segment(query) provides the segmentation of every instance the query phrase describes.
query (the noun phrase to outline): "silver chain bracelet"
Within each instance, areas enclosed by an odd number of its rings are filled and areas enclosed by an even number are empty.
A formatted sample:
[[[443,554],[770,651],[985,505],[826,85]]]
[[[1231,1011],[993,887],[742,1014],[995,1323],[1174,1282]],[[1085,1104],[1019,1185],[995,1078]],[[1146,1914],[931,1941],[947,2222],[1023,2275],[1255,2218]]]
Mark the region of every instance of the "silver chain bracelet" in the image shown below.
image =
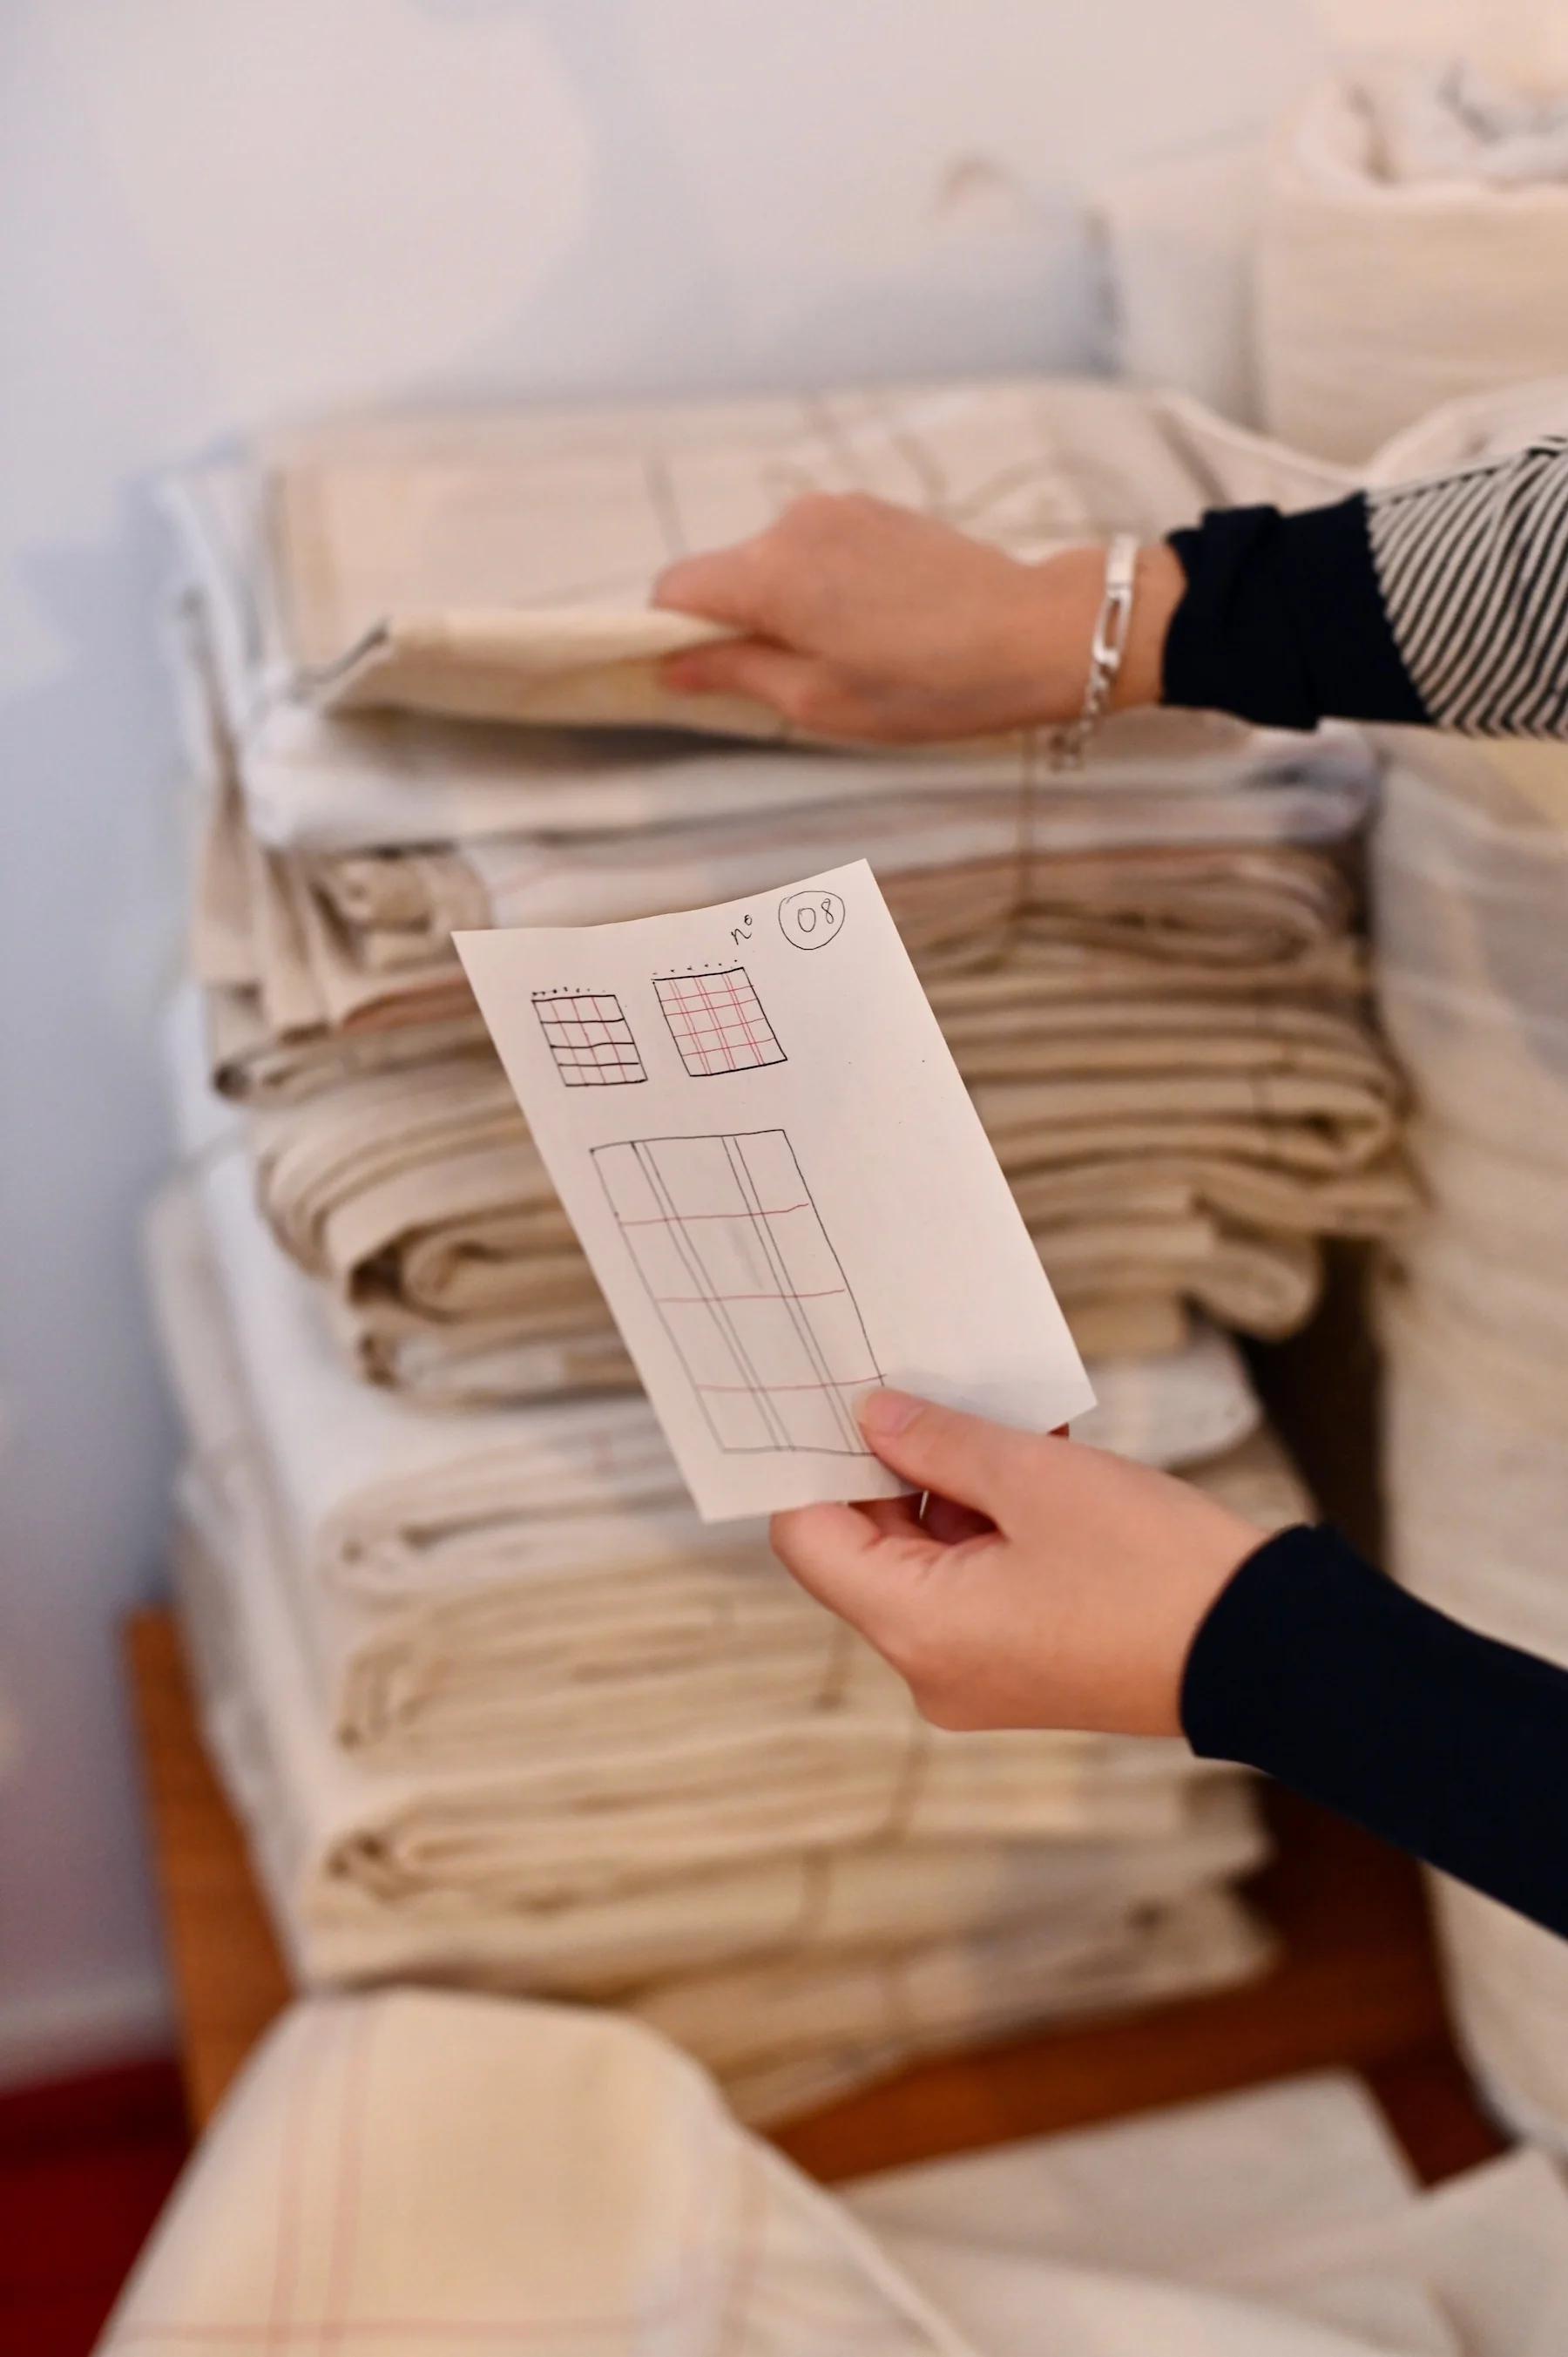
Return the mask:
[[[1052,767],[1058,770],[1076,770],[1083,766],[1086,748],[1104,713],[1122,662],[1130,633],[1139,542],[1135,534],[1116,534],[1107,551],[1104,591],[1091,641],[1089,671],[1082,706],[1077,718],[1056,730],[1052,742]]]

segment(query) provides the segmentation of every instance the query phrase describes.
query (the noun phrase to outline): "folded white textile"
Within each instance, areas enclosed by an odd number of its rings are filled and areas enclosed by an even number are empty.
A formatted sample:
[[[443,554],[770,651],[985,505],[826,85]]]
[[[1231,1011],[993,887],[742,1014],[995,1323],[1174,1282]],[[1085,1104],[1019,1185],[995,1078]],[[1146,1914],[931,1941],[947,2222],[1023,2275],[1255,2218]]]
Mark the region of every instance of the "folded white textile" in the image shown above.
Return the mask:
[[[322,1576],[371,1603],[432,1592],[458,1581],[503,1522],[521,1512],[575,1518],[591,1546],[599,1519],[642,1515],[656,1533],[664,1510],[682,1501],[672,1465],[647,1404],[636,1397],[435,1419],[352,1383],[331,1349],[308,1284],[282,1256],[257,1211],[242,1155],[238,1117],[206,1089],[193,1005],[181,1001],[170,1027],[170,1060],[181,1145],[195,1160],[195,1173],[268,1458],[277,1469],[287,1533]],[[1189,1463],[1248,1430],[1250,1392],[1236,1360],[1209,1344],[1167,1361],[1166,1414],[1187,1404],[1158,1442],[1159,1462]],[[1140,1405],[1119,1433],[1107,1420],[1099,1426],[1099,1444],[1146,1455],[1146,1408]],[[1106,1395],[1109,1420],[1137,1379],[1112,1378]]]
[[[153,1222],[155,1291],[167,1353],[195,1448],[211,1463],[242,1452],[264,1501],[272,1547],[328,1723],[366,1759],[398,1760],[510,1747],[521,1725],[589,1740],[611,1705],[632,1725],[677,1724],[699,1699],[709,1717],[746,1714],[765,1677],[779,1707],[819,1709],[826,1694],[848,1703],[841,1632],[783,1577],[751,1528],[697,1525],[639,1397],[433,1422],[360,1388],[323,1348],[302,1279],[275,1254],[248,1200],[243,1168],[232,1154],[208,1162],[199,1190],[224,1250],[216,1263],[200,1211],[187,1190],[170,1192]],[[1230,1483],[1236,1507],[1269,1526],[1302,1517],[1305,1500],[1272,1442],[1255,1434],[1257,1402],[1234,1349],[1210,1333],[1165,1360],[1106,1363],[1090,1437],[1149,1462],[1216,1468],[1212,1480]],[[409,1426],[438,1446],[413,1468],[401,1444]],[[361,1435],[358,1449],[337,1457],[317,1432]],[[620,1494],[598,1489],[599,1465],[621,1468]]]
[[[1016,791],[1046,768],[1037,746],[1017,736],[950,752],[920,748],[879,751],[755,742],[741,746],[670,730],[529,728],[399,712],[335,716],[284,696],[258,702],[244,673],[219,659],[224,637],[220,610],[244,598],[245,583],[202,563],[209,540],[220,553],[242,533],[245,478],[238,468],[213,468],[185,478],[174,504],[195,581],[178,599],[170,651],[191,774],[211,798],[231,784],[242,798],[246,826],[264,849],[328,856],[421,844],[698,825],[741,807],[787,826],[792,815],[851,798],[870,817],[883,798]],[[1230,823],[1261,837],[1316,839],[1321,827],[1302,788],[1321,774],[1330,787],[1355,765],[1351,732],[1328,726],[1311,738],[1176,708],[1112,715],[1092,742],[1082,783],[1099,802],[1107,842],[1148,824],[1138,810],[1119,811],[1123,794],[1145,805],[1153,794],[1194,806],[1181,822],[1190,832],[1226,823],[1224,797],[1249,788],[1273,788],[1277,802],[1245,801]],[[1197,412],[1189,429],[1197,448],[1208,421]]]
[[[1026,559],[1122,528],[1150,535],[1192,517],[1195,485],[1149,397],[1090,381],[1050,380],[861,390],[641,410],[350,421],[273,437],[263,448],[265,558],[284,654],[297,687],[332,708],[390,705],[503,717],[598,722],[640,718],[774,737],[778,718],[737,699],[679,697],[663,686],[651,660],[674,646],[717,635],[714,627],[649,607],[651,580],[671,557],[746,536],[805,490],[867,490],[945,518]]]
[[[413,679],[410,634],[466,688],[456,702],[515,716],[643,720],[777,737],[775,716],[714,698],[671,698],[637,660],[583,671],[590,657],[710,630],[645,608],[649,525],[664,508],[649,498],[648,437],[719,489],[691,518],[694,546],[735,536],[812,480],[824,457],[835,483],[858,468],[875,489],[953,517],[1025,554],[1124,526],[1152,533],[1189,520],[1224,487],[1215,456],[1232,447],[1225,425],[1197,406],[1086,382],[1037,382],[672,408],[340,421],[268,445],[254,460],[209,463],[172,479],[166,492],[185,582],[181,690],[199,775],[235,768],[253,833],[267,846],[319,850],[699,821],[736,802],[780,814],[825,801],[1016,783],[1031,756],[1023,739],[886,755],[753,748],[745,759],[685,739],[467,726],[397,710],[337,719],[322,707],[347,695],[451,701]],[[1122,786],[1207,797],[1313,756],[1306,740],[1205,715],[1161,711],[1112,716],[1090,748],[1088,783],[1107,804]],[[600,587],[632,592],[633,606],[563,617],[554,584],[581,599],[584,540],[632,553]],[[436,629],[410,613],[401,656],[365,619],[408,598],[459,604]],[[520,691],[518,667],[554,661],[579,667]],[[308,672],[323,647],[338,657],[356,637],[366,641],[357,660]],[[478,634],[466,658],[454,652],[467,626]]]
[[[1073,1331],[1133,1288],[1180,1308],[1194,1299],[1250,1330],[1277,1331],[1307,1306],[1312,1276],[1301,1245],[1323,1233],[1382,1234],[1402,1224],[1413,1200],[1398,1150],[1402,1083],[1358,1008],[1247,994],[1162,993],[1113,1000],[1035,988],[1026,956],[1015,967],[933,975],[929,996]],[[319,1285],[336,1334],[360,1375],[412,1394],[485,1405],[509,1381],[512,1398],[584,1388],[629,1388],[636,1378],[505,1078],[493,1056],[475,1053],[392,1074],[361,1076],[292,1104],[256,1111],[249,1133],[261,1206],[278,1242]]]
[[[794,2117],[940,2052],[960,2052],[1068,2020],[1113,2016],[1225,1988],[1255,1976],[1275,1959],[1275,1943],[1247,1906],[1230,1891],[1197,1889],[1169,1902],[1140,1903],[1101,1922],[1045,1910],[1037,1921],[865,1958],[802,1963],[673,1985],[636,2002],[638,2016],[687,2043],[719,2076],[740,2118],[765,2125]]]
[[[1455,57],[1440,60],[1369,59],[1356,69],[1357,91],[1374,137],[1373,167],[1381,178],[1396,183],[1454,181],[1518,188],[1541,182],[1568,181],[1568,93],[1524,91],[1487,71],[1468,59]]]
[[[874,2348],[911,2357],[1544,2357],[1561,2344],[1567,2198],[1538,2158],[1499,2163],[1423,2198],[1404,2188],[1348,2086],[1308,2083],[939,2169],[918,2236],[877,2220],[877,2187],[835,2200],[736,2125],[699,2070],[639,2025],[564,2008],[407,1991],[295,2006],[268,2035],[207,2136],[111,2320],[102,2350],[166,2357],[199,2341],[348,2342],[371,2357],[445,2352],[477,2341],[580,2350],[594,2357],[788,2357]],[[1041,2240],[974,2233],[979,2203],[1006,2185],[1018,2160],[1047,2212]],[[1097,2139],[1112,2224],[1075,2245],[1073,2192]],[[1190,2220],[1197,2263],[1142,2264],[1175,2215]],[[1207,2272],[1230,2259],[1254,2271],[1255,2286],[1220,2286]],[[1059,2239],[1052,2235],[1053,2193],[1069,2204]]]
[[[1036,2258],[1172,2277],[1202,2276],[1237,2259],[1268,2255],[1278,2244],[1384,2218],[1410,2204],[1419,2183],[1361,2080],[1337,2070],[1146,2113],[1129,2119],[898,2168],[858,2179],[843,2191],[847,2208],[887,2247],[917,2236],[940,2237]]]
[[[1234,1773],[1193,1781],[1156,1756],[1133,1764],[1142,1777],[1169,1776],[1155,1833],[1153,1784],[1130,1813],[1112,1745],[1100,1746],[1112,1779],[1100,1797],[1092,1756],[1077,1769],[1048,1738],[1036,1738],[1030,1766],[1032,1839],[921,1839],[915,1804],[876,1838],[839,1848],[812,1793],[797,1794],[791,1838],[730,1851],[691,1829],[674,1871],[650,1878],[650,1830],[671,1857],[655,1801],[666,1776],[656,1748],[623,1760],[643,1780],[639,1806],[616,1808],[616,1762],[603,1783],[589,1841],[567,1792],[529,1792],[526,1776],[427,1770],[414,1776],[368,1775],[328,1744],[311,1715],[306,1674],[266,1565],[250,1543],[232,1467],[222,1497],[194,1474],[185,1483],[187,1524],[178,1555],[182,1609],[209,1740],[251,1836],[282,1942],[306,1986],[386,1980],[411,1972],[468,1985],[611,1997],[662,2026],[721,2072],[747,2116],[772,2118],[890,2072],[918,2053],[1079,2013],[1104,2013],[1226,1985],[1259,1970],[1272,1945],[1222,1887],[1257,1861],[1260,1835]],[[573,1834],[598,1862],[589,1874],[581,1857],[546,1881],[542,1862],[573,1849]],[[966,1771],[1004,1769],[996,1742],[969,1744]],[[768,1779],[786,1745],[779,1740],[744,1777]]]
[[[1561,374],[1568,365],[1568,327],[1558,297],[1568,259],[1568,184],[1539,175],[1542,153],[1514,149],[1525,177],[1501,186],[1483,167],[1504,154],[1504,141],[1472,136],[1464,174],[1394,176],[1388,165],[1391,128],[1400,158],[1412,167],[1432,161],[1432,140],[1415,135],[1414,106],[1395,97],[1375,100],[1359,68],[1318,86],[1283,125],[1271,154],[1257,250],[1258,368],[1262,417],[1273,435],[1348,465],[1370,459],[1381,443],[1442,404],[1470,393]],[[1424,116],[1432,123],[1431,84],[1406,82],[1407,100],[1425,88]]]
[[[1178,1834],[1187,1821],[1188,1790],[1226,1773],[1193,1761],[1181,1747],[1039,1735],[959,1740],[927,1728],[896,1680],[842,1724],[831,1713],[824,1727],[759,1702],[747,1727],[640,1736],[601,1725],[598,1743],[569,1749],[522,1738],[489,1760],[365,1769],[334,1745],[312,1692],[308,1663],[258,1533],[262,1512],[236,1463],[222,1480],[194,1470],[184,1484],[185,1510],[204,1544],[186,1587],[193,1621],[208,1598],[216,1659],[270,1693],[269,1720],[316,1730],[309,1781],[294,1803],[306,1871],[357,1887],[402,1911],[455,1896],[472,1912],[537,1918],[710,1874],[864,1845],[1139,1838]],[[237,1598],[254,1622],[242,1654],[232,1625]]]
[[[1273,2307],[1401,2357],[1547,2357],[1568,2318],[1568,2193],[1541,2155],[1520,2153],[1479,2168],[1423,2196],[1359,2082],[1339,2074],[1281,2084],[1090,2130],[910,2169],[848,2189],[845,2203],[934,2303],[1001,2357],[1035,2350],[1047,2283],[1103,2299],[1109,2278],[1144,2291],[1151,2347],[1187,2346],[1155,2329],[1174,2282],[1217,2294],[1216,2330],[1231,2298]],[[1254,2314],[1255,2348],[1273,2347]]]
[[[1286,789],[1185,800],[1129,792],[1106,808],[1075,796],[1043,795],[1026,812],[1017,791],[883,798],[874,814],[852,802],[819,805],[785,824],[741,811],[706,824],[650,831],[630,840],[596,835],[555,841],[480,840],[467,845],[467,861],[486,898],[491,924],[602,922],[716,901],[767,888],[858,855],[867,856],[879,877],[942,871],[981,863],[1013,863],[1021,882],[1029,857],[1118,847],[1246,845],[1254,823],[1262,839],[1327,845],[1346,841],[1367,813],[1372,775],[1360,745],[1340,737],[1321,749],[1309,782]]]
[[[312,1698],[309,1672],[284,1602],[262,1561],[247,1555],[231,1486],[220,1495],[210,1477],[187,1470],[176,1565],[182,1624],[207,1743],[248,1836],[277,1932],[302,1986],[329,1986],[412,1976],[538,1993],[618,1998],[693,1971],[902,1947],[1052,1915],[1120,1932],[1129,1910],[1234,1880],[1259,1862],[1262,1837],[1240,1777],[1189,1779],[1159,1813],[1142,1808],[1142,1831],[1114,1793],[1100,1810],[1085,1788],[1071,1809],[1058,1775],[1061,1829],[1035,1840],[914,1843],[900,1837],[841,1850],[818,1845],[809,1820],[776,1855],[560,1902],[475,1885],[456,1849],[400,1878],[382,1869],[406,1807],[439,1810],[447,1795],[505,1811],[507,1788],[471,1770],[423,1769],[416,1779],[370,1771],[332,1741]]]
[[[575,1784],[629,1809],[659,1771],[695,1792],[719,1777],[734,1746],[776,1745],[780,1775],[803,1745],[796,1770],[841,1779],[813,1838],[825,1839],[836,1810],[878,1758],[889,1809],[915,1823],[933,1760],[900,1682],[791,1583],[757,1541],[703,1548],[688,1508],[671,1517],[661,1539],[606,1515],[598,1550],[570,1555],[573,1534],[520,1496],[516,1541],[477,1561],[469,1586],[425,1598],[412,1590],[402,1611],[355,1610],[311,1561],[285,1554],[270,1466],[251,1431],[252,1407],[233,1351],[233,1328],[217,1315],[189,1212],[177,1202],[164,1204],[152,1235],[161,1315],[193,1447],[257,1579],[284,1599],[309,1691],[336,1738],[367,1762],[405,1770],[384,1799],[419,1803],[408,1772],[429,1756],[492,1761],[492,1813],[547,1762],[569,1803]],[[1077,1804],[1047,1792],[1047,1764],[1061,1764],[1076,1789],[1082,1762],[1117,1755],[1078,1737],[1015,1745],[995,1741],[953,1750],[951,1774],[967,1783],[971,1766],[1003,1765],[995,1805],[1058,1813]],[[1117,1778],[1136,1811],[1145,1807],[1143,1751],[1126,1748]],[[1004,1798],[1015,1766],[1038,1768],[1036,1798]],[[480,1780],[460,1789],[453,1809],[467,1819],[481,1812]],[[612,1828],[595,1827],[613,1857]]]

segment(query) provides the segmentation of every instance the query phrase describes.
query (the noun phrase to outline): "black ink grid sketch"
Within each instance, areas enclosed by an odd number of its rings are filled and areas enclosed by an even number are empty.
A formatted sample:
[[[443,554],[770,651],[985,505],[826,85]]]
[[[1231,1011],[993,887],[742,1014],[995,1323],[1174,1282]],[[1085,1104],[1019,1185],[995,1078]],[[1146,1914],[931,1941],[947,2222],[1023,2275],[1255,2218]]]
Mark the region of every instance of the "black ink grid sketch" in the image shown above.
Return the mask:
[[[767,1129],[746,1133],[654,1137],[591,1149],[610,1208],[720,1448],[729,1452],[815,1451],[866,1458],[855,1414],[855,1400],[882,1378],[856,1302],[784,1130]]]
[[[785,1062],[788,1059],[769,1023],[744,966],[654,977],[654,986],[672,1038],[689,1075],[699,1077],[758,1069]]]
[[[645,1082],[647,1075],[639,1049],[616,994],[566,990],[534,993],[532,1002],[553,1057],[564,1084],[569,1087],[624,1085]]]

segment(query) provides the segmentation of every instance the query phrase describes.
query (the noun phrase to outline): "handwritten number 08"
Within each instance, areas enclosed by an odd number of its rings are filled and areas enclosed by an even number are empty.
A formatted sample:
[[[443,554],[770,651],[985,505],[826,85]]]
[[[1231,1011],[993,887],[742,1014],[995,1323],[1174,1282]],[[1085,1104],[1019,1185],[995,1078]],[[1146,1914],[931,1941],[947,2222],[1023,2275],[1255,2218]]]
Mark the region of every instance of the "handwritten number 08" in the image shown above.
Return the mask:
[[[789,895],[779,906],[779,927],[791,944],[805,951],[819,948],[836,936],[845,914],[843,899],[834,893],[816,894],[802,892]]]

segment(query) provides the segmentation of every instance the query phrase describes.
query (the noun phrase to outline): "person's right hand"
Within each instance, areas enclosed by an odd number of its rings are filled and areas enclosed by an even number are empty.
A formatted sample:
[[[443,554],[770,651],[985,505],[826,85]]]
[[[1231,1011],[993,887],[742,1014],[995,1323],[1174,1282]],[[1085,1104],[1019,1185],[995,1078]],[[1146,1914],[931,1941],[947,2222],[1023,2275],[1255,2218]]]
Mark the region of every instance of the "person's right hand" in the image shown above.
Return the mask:
[[[906,1677],[925,1717],[946,1729],[1058,1727],[1145,1735],[1178,1733],[1181,1681],[1193,1640],[1211,1604],[1266,1534],[1228,1509],[1170,1476],[1060,1437],[1026,1433],[886,1390],[865,1400],[860,1419],[871,1448],[896,1472],[929,1496],[923,1521],[918,1498],[862,1505],[817,1505],[778,1514],[771,1526],[774,1549],[805,1588],[856,1628]]]
[[[1092,631],[1104,587],[1105,551],[1097,547],[1074,548],[1038,565],[1024,564],[941,522],[864,494],[811,496],[795,502],[769,529],[735,546],[680,560],[655,585],[654,604],[731,625],[737,637],[668,659],[662,675],[680,693],[722,693],[757,699],[810,737],[895,744],[942,741],[1069,721],[1082,707]],[[1164,633],[1182,585],[1179,565],[1163,544],[1141,553],[1131,634],[1115,702],[1157,700]]]

